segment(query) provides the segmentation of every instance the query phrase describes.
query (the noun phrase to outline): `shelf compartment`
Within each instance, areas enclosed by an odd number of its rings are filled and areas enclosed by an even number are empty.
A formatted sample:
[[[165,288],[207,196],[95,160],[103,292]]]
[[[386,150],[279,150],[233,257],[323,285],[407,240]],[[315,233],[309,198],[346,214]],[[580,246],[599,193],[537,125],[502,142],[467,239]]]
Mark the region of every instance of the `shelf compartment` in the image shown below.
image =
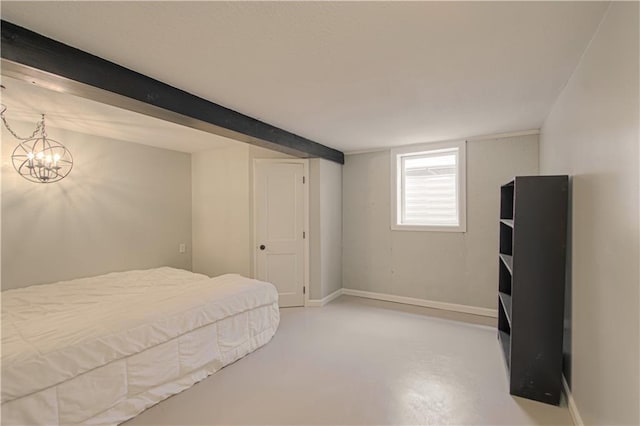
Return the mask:
[[[507,267],[503,261],[499,260],[498,262],[499,266],[499,291],[506,294],[511,295],[512,293],[512,278],[511,274],[507,268]]]
[[[513,228],[512,228],[501,222],[500,225],[500,233],[499,235],[500,239],[500,243],[499,252],[503,254],[509,255],[513,255]]]
[[[511,365],[511,328],[501,301],[498,301],[498,339],[500,343],[505,360],[506,365],[508,371],[510,371]]]
[[[511,325],[508,319],[503,305],[500,299],[498,301],[498,329],[501,331],[505,332],[510,335],[511,333]]]
[[[514,185],[512,181],[510,183],[502,186],[501,189],[500,215],[500,219],[505,219],[512,220],[514,217]]]
[[[512,256],[500,253],[499,256],[502,261],[507,268],[508,271],[512,276],[513,272],[513,265]]]
[[[507,368],[507,370],[510,370],[510,366],[511,362],[510,358],[511,352],[511,335],[503,331],[499,330],[498,333],[498,339],[501,345],[502,350]]]
[[[512,324],[512,301],[511,296],[505,293],[501,292],[499,292],[499,298],[505,312],[507,321],[508,321],[510,327]]]

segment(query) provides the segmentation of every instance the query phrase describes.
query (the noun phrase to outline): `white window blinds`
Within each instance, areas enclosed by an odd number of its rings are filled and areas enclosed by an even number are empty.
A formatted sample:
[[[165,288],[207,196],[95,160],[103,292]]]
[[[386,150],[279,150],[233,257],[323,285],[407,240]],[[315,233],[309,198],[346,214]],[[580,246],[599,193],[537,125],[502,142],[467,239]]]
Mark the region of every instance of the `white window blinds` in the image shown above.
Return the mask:
[[[410,225],[437,226],[459,226],[457,183],[457,173],[458,149],[443,151],[401,156],[401,224]]]

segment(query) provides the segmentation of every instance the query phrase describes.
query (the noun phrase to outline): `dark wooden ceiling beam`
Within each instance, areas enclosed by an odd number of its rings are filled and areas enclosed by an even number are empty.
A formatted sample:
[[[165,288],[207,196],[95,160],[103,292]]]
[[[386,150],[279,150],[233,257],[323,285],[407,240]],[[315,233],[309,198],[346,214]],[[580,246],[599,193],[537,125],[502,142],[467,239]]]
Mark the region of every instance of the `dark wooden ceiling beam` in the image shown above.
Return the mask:
[[[54,90],[72,94],[219,135],[301,157],[318,157],[344,164],[344,153],[209,101],[119,65],[34,32],[2,19],[1,24],[1,42],[2,74],[32,82]]]

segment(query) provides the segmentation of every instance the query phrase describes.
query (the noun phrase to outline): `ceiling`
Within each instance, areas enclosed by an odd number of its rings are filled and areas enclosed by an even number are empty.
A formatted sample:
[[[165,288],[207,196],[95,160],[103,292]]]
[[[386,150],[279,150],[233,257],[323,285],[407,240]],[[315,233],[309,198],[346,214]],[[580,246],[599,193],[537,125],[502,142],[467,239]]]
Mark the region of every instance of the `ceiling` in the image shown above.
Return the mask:
[[[2,92],[2,104],[7,105],[6,118],[19,135],[29,134],[39,120],[42,113],[46,113],[46,123],[49,130],[49,135],[55,139],[55,128],[65,129],[87,134],[190,153],[228,146],[237,142],[227,138],[194,129],[90,100],[63,93],[56,92],[2,75],[2,85],[6,87]],[[15,122],[34,124],[28,128]]]
[[[12,2],[2,0],[2,18],[124,66],[214,102],[342,151],[352,151],[539,128],[576,66],[609,3],[595,2],[70,2]]]

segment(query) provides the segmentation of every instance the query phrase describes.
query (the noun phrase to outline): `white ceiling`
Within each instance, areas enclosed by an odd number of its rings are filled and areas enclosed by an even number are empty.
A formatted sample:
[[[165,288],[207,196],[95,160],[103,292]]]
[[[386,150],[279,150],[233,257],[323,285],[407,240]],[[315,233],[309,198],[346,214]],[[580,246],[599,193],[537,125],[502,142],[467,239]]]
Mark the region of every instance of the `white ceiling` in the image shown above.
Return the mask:
[[[2,18],[112,61],[212,101],[329,146],[348,151],[539,128],[561,90],[575,68],[606,9],[607,2],[65,2],[2,2]]]
[[[2,92],[2,103],[7,107],[6,116],[10,124],[19,121],[25,123],[33,123],[32,127],[23,131],[24,125],[12,125],[20,136],[28,133],[40,119],[40,114],[45,113],[49,136],[55,138],[55,131],[50,128],[59,128],[124,141],[138,143],[173,150],[191,153],[221,147],[240,142],[126,110],[67,94],[56,92],[2,75],[2,83],[5,87]]]

